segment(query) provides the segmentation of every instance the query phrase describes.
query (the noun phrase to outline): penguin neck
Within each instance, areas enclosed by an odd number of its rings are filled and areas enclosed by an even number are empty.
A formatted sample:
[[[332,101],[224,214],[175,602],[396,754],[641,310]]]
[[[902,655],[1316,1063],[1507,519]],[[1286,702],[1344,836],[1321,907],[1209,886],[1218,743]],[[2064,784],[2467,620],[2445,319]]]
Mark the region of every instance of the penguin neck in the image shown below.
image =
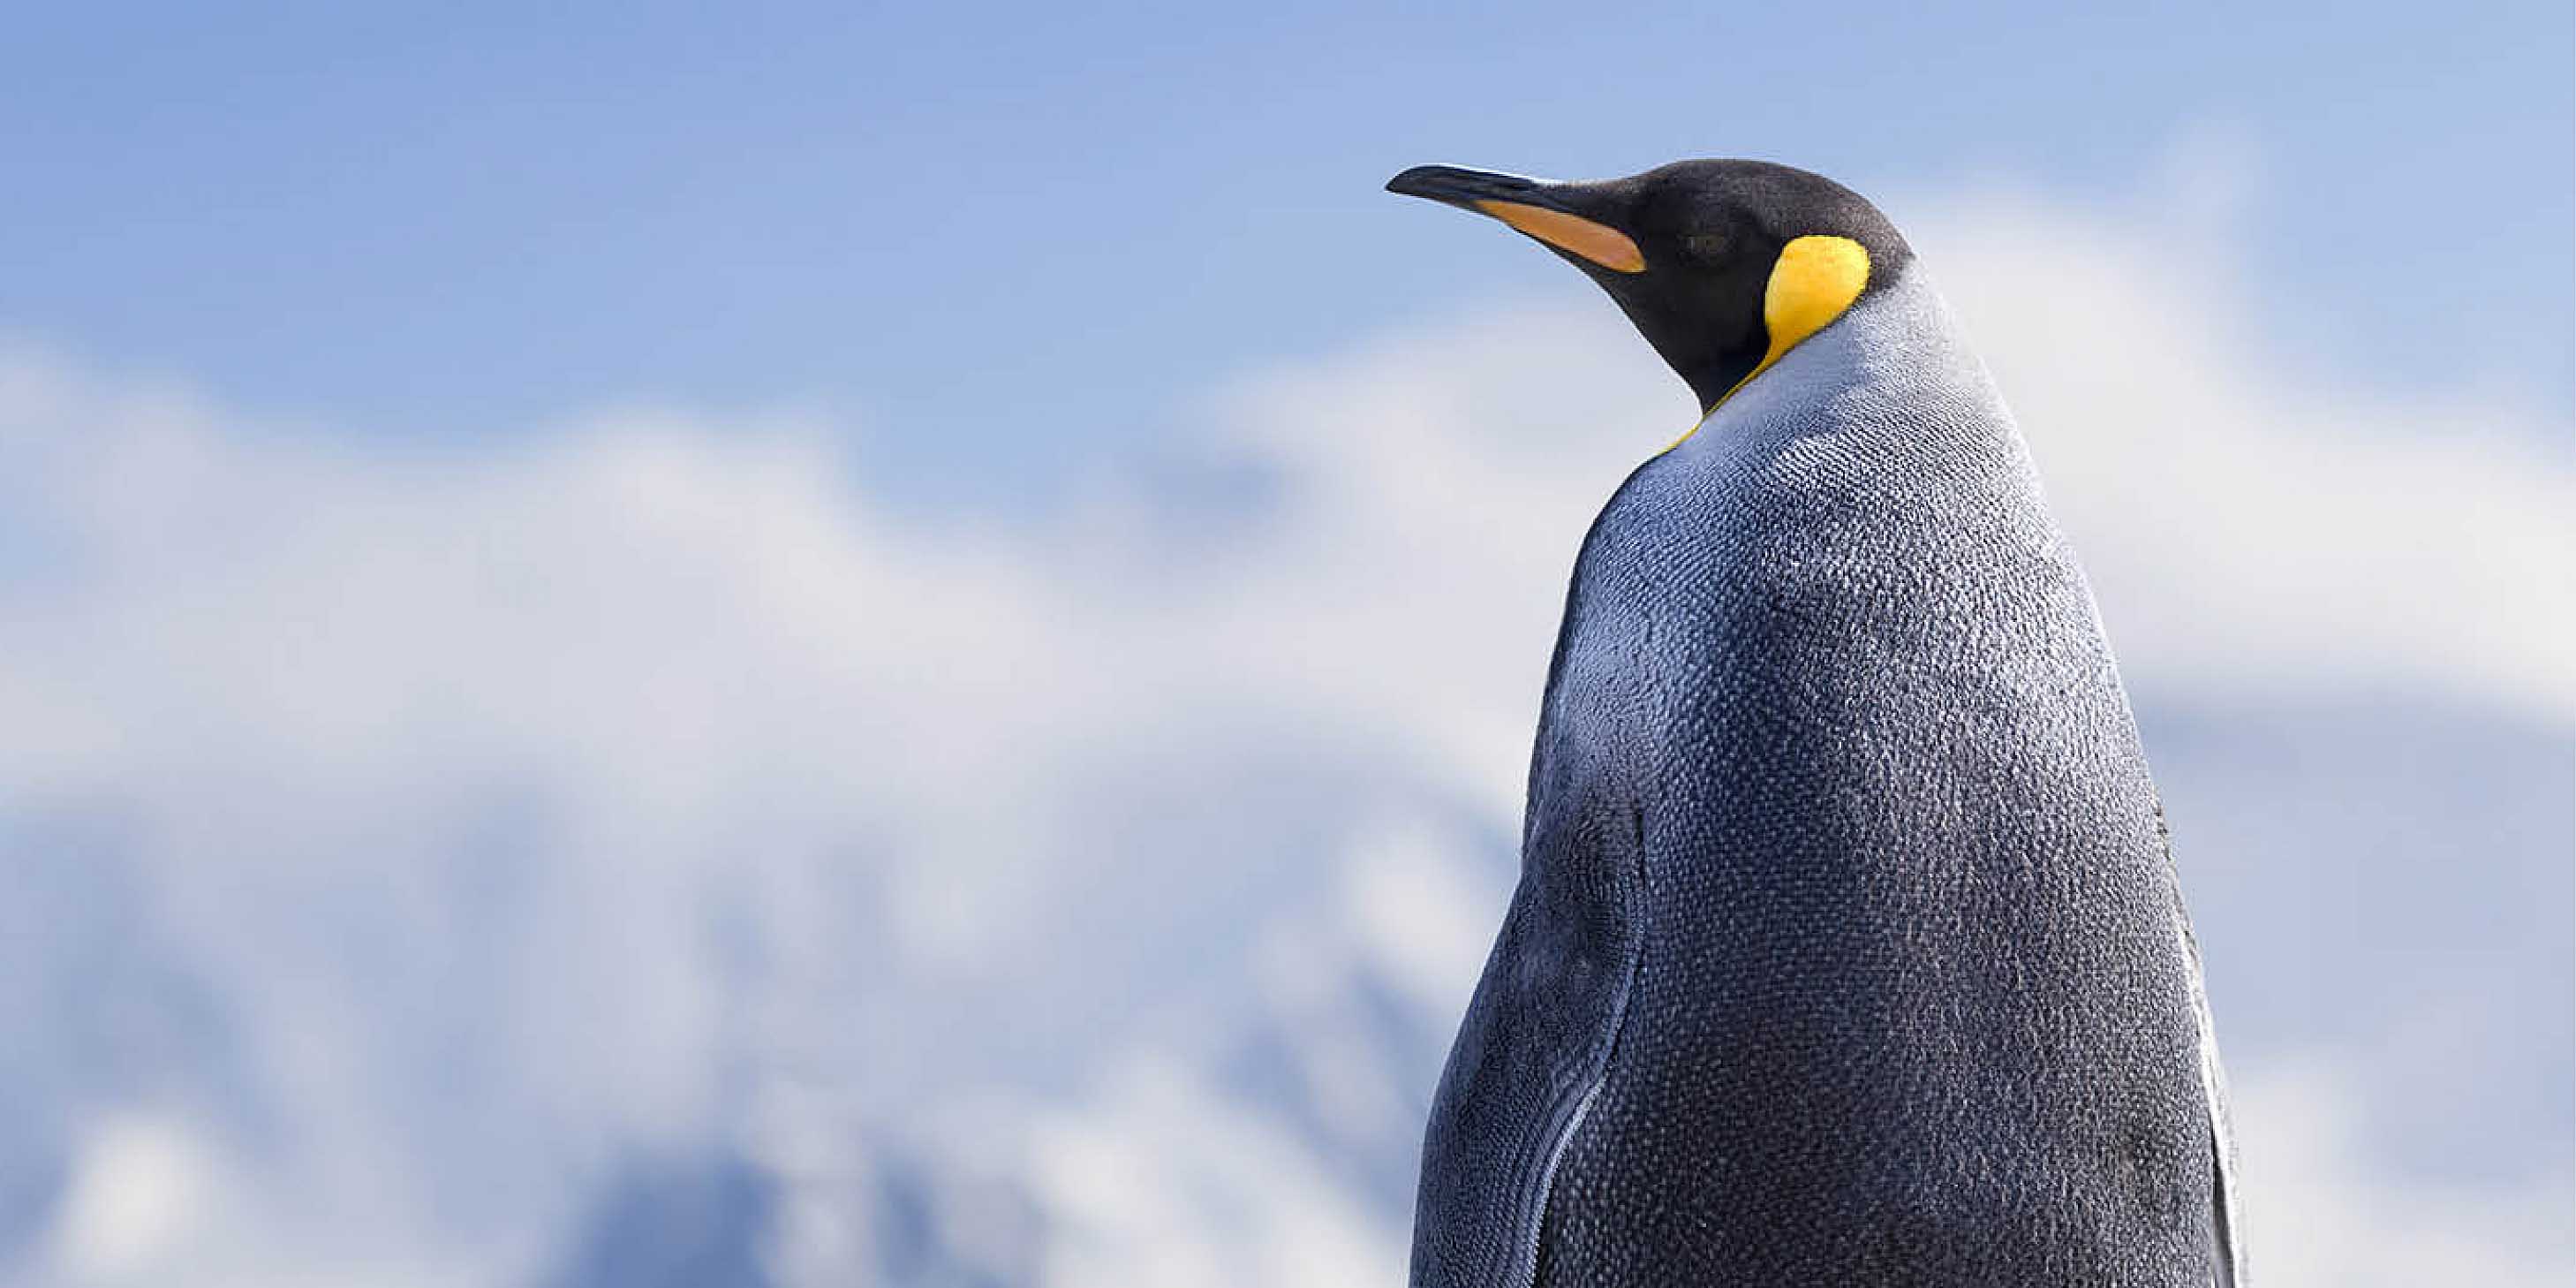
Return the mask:
[[[1848,310],[1733,390],[1723,392],[1690,433],[1675,445],[1725,439],[1755,422],[1790,420],[1855,386],[1918,386],[1947,385],[1969,393],[1969,385],[1991,397],[1981,366],[1962,342],[1946,305],[1921,272],[1909,272],[1863,294]]]
[[[1748,348],[1728,351],[1686,366],[1673,361],[1674,369],[1690,387],[1701,408],[1703,420],[1710,415],[1759,368],[1766,354],[1762,349]]]
[[[1747,318],[1730,339],[1710,335],[1708,327],[1675,323],[1670,317],[1652,312],[1620,292],[1612,291],[1613,299],[1666,364],[1690,387],[1705,417],[1762,364],[1767,354],[1768,337],[1757,316]]]

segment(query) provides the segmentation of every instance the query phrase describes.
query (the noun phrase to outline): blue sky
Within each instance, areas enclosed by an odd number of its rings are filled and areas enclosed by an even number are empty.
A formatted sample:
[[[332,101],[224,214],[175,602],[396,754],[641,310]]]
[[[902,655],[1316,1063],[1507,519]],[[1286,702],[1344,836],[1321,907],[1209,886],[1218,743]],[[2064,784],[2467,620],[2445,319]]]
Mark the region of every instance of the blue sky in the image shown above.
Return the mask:
[[[1402,165],[1442,159],[1555,174],[1618,174],[1683,155],[1760,154],[1823,169],[1890,201],[1985,182],[2086,199],[2154,200],[2175,140],[2215,135],[2257,157],[2264,177],[2238,230],[2250,291],[2207,308],[2273,323],[2262,341],[2359,385],[2497,384],[2563,409],[2576,394],[2567,344],[2576,206],[2565,5],[2456,6],[1685,6],[1601,11],[1557,5],[1392,12],[1384,7],[742,5],[721,16],[679,6],[49,6],[18,16],[0,63],[0,145],[13,177],[0,213],[0,328],[142,373],[183,376],[238,404],[355,433],[507,436],[604,401],[826,406],[865,418],[874,469],[946,495],[1051,477],[1093,455],[1169,434],[1205,378],[1493,298],[1573,292],[1556,265],[1377,192]]]
[[[1696,10],[782,7],[44,7],[0,39],[0,1029],[0,1282],[81,1288],[305,1282],[618,1288],[677,1266],[753,1288],[978,1283],[1078,1288],[1397,1282],[1428,1090],[1511,883],[1528,735],[1573,548],[1609,488],[1690,418],[1683,389],[1581,278],[1497,228],[1378,190],[1418,161],[1597,176],[1700,153],[1768,155],[1852,182],[1904,227],[2014,407],[2103,606],[2166,798],[2239,1102],[2259,1273],[2272,1288],[2545,1288],[2576,1264],[2576,929],[2574,672],[2576,428],[2576,14],[2534,6]]]

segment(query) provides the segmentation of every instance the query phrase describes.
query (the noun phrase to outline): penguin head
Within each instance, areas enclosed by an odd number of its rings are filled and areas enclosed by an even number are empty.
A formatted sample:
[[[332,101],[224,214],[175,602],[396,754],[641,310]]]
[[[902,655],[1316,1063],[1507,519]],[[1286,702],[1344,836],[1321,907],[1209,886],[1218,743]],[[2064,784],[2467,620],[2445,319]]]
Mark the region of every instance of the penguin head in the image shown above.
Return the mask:
[[[1819,175],[1762,161],[1714,159],[1681,161],[1618,180],[1562,182],[1437,165],[1409,168],[1387,184],[1388,190],[1490,215],[1548,246],[1600,284],[1697,396],[1704,413],[1863,297],[1892,283],[1913,255],[1887,218],[1857,194]]]

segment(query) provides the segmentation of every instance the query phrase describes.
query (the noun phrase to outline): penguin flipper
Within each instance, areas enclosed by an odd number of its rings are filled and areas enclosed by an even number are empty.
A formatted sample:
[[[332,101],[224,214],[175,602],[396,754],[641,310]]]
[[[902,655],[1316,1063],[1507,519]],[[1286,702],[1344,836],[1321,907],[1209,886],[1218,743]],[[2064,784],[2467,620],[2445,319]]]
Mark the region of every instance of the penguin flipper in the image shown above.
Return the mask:
[[[2178,900],[2175,910],[2188,966],[2191,1001],[2197,1030],[2201,1082],[2209,1115],[2212,1169],[2211,1212],[2213,1240],[2213,1288],[2246,1288],[2245,1255],[2240,1235],[2241,1198],[2227,1087],[2216,1043],[2212,1013],[2207,998],[2202,961],[2188,917]]]
[[[1535,812],[1523,877],[1452,1049],[1429,1117],[1417,1206],[1411,1283],[1417,1288],[1532,1284],[1540,1236],[1556,1162],[1598,1086],[1619,1030],[1640,945],[1638,913],[1643,824],[1633,804],[1594,790],[1555,794]]]

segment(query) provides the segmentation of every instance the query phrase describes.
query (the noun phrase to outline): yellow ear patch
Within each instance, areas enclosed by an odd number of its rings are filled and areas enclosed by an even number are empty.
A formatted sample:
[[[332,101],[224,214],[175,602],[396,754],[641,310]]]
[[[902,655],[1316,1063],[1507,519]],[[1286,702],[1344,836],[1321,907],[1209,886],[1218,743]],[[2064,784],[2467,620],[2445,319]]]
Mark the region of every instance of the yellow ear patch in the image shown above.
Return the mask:
[[[1712,406],[1709,415],[1802,341],[1845,313],[1866,287],[1871,267],[1867,250],[1853,239],[1828,235],[1807,235],[1791,240],[1782,248],[1766,285],[1764,311],[1769,343],[1765,357]],[[1698,430],[1696,425],[1670,446],[1677,447]]]
[[[1498,200],[1478,200],[1474,204],[1483,212],[1536,239],[1614,271],[1633,274],[1646,269],[1642,253],[1631,238],[1615,229],[1571,214],[1532,205]]]
[[[1867,284],[1871,265],[1867,250],[1853,239],[1826,235],[1808,235],[1791,240],[1782,250],[1771,273],[1765,292],[1765,320],[1770,339],[1767,355],[1744,379],[1748,380],[1778,361],[1788,350],[1840,316],[1853,304]]]

